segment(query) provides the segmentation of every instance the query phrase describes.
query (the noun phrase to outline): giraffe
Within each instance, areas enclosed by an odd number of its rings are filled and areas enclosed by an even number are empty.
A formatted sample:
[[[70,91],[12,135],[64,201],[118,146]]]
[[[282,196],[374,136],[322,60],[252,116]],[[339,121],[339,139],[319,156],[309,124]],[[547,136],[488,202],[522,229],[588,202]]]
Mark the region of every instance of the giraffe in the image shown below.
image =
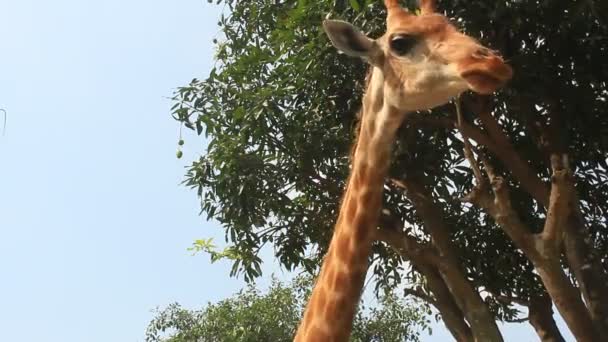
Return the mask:
[[[352,327],[352,323],[361,294],[368,266],[368,261],[382,205],[382,192],[390,161],[391,148],[397,131],[409,112],[429,109],[448,102],[454,97],[467,90],[482,94],[490,94],[504,85],[512,76],[512,69],[494,52],[484,47],[476,40],[459,32],[446,17],[436,12],[434,0],[421,0],[419,16],[411,13],[399,5],[397,0],[384,0],[387,13],[385,34],[375,40],[367,37],[351,24],[335,20],[324,20],[323,27],[333,45],[346,54],[365,59],[371,68],[367,88],[363,97],[358,138],[355,145],[350,174],[333,235],[303,317],[295,337],[296,342],[348,341]]]

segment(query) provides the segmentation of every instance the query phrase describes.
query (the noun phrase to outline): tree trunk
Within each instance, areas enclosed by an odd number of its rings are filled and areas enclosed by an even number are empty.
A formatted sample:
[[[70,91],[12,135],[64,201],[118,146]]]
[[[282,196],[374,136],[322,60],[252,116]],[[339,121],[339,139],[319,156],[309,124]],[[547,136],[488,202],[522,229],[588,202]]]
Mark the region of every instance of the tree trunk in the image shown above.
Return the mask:
[[[529,322],[534,328],[539,337],[541,342],[565,342],[565,341],[559,330],[553,317],[552,301],[547,294],[543,294],[531,298],[528,308],[529,310]]]
[[[434,305],[440,313],[443,321],[449,331],[458,342],[469,342],[473,341],[473,336],[470,328],[465,321],[464,316],[462,312],[456,303],[445,283],[436,269],[429,265],[421,265],[415,264],[419,271],[424,275],[428,285],[435,298]]]
[[[561,187],[555,185],[556,175],[554,167],[553,183],[551,193],[525,162],[519,156],[486,105],[481,103],[475,110],[487,131],[493,145],[491,150],[511,171],[513,175],[533,198],[548,209],[547,221],[552,211],[559,221],[548,228],[546,223],[542,236],[535,237],[526,230],[509,228],[501,224],[509,236],[535,265],[549,294],[555,302],[556,306],[578,341],[592,341],[608,333],[608,276],[591,254],[585,239],[588,235],[579,210],[572,179],[564,180],[566,172],[560,171],[558,176]],[[562,245],[568,262],[579,284],[581,292],[589,309],[582,303],[579,292],[568,280],[559,262]],[[508,221],[503,212],[494,214],[496,221]],[[572,192],[563,194],[560,198],[552,199],[555,190]],[[557,261],[543,260],[538,256],[552,254]],[[551,229],[550,238],[546,240],[547,228]],[[557,201],[560,210],[551,210]],[[546,248],[554,250],[548,254]],[[567,302],[564,298],[569,298],[571,302]],[[567,162],[562,167],[568,168]]]
[[[508,187],[501,177],[490,176],[494,195],[494,197],[484,191],[480,191],[470,198],[472,202],[486,210],[494,219],[517,246],[533,264],[541,279],[548,293],[554,301],[557,308],[566,323],[579,342],[588,342],[597,341],[599,337],[594,327],[590,316],[580,296],[579,292],[570,282],[560,264],[559,239],[559,228],[567,211],[567,203],[563,200],[568,197],[562,190],[563,180],[567,177],[566,173],[556,173],[554,177],[554,185],[552,189],[551,198],[544,229],[542,234],[531,234],[529,228],[521,221],[511,205]]]
[[[464,314],[471,328],[474,339],[476,342],[504,341],[495,320],[489,309],[478,293],[461,271],[458,264],[453,260],[449,260],[444,257],[440,264],[439,272],[441,276],[458,305]]]
[[[458,257],[449,238],[449,230],[443,219],[443,213],[433,200],[431,194],[420,182],[407,180],[408,181],[398,181],[406,189],[407,195],[413,203],[417,213],[423,221],[425,228],[432,238],[433,244],[439,253],[441,260],[439,267],[439,272],[466,318],[471,328],[475,340],[484,342],[503,341],[503,339],[494,317],[486,304],[481,298],[478,292],[464,276],[459,264],[457,263]]]
[[[435,306],[440,313],[446,326],[450,332],[458,342],[467,342],[474,341],[471,329],[466,323],[464,315],[457,302],[438,270],[440,259],[432,247],[426,246],[415,239],[402,232],[403,222],[398,218],[394,216],[385,214],[384,211],[380,222],[380,227],[376,232],[376,239],[385,243],[393,249],[406,260],[409,260],[418,271],[425,276],[427,284],[434,296],[432,300],[425,298],[428,302]]]
[[[590,250],[590,246],[585,241],[584,236],[588,235],[584,226],[584,222],[578,209],[569,216],[564,239],[564,247],[566,256],[571,269],[574,274],[584,299],[591,315],[594,325],[601,336],[608,336],[608,277],[604,271],[600,263],[599,258],[595,257]]]
[[[589,314],[580,297],[580,294],[565,275],[558,260],[548,261],[541,263],[533,260],[535,267],[539,274],[547,291],[553,300],[558,310],[574,336],[578,342],[593,342],[600,341],[599,336],[596,332]]]

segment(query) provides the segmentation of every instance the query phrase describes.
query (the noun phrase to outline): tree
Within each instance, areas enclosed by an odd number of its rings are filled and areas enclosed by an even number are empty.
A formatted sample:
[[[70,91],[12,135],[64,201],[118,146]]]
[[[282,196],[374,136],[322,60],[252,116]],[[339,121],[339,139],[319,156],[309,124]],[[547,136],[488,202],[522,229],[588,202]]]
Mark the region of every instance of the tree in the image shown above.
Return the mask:
[[[452,104],[427,113],[413,113],[401,129],[385,194],[385,213],[379,228],[380,241],[370,257],[378,290],[403,284],[435,307],[456,339],[469,341],[474,322],[493,320],[522,320],[514,302],[529,307],[527,319],[544,340],[563,341],[552,317],[553,303],[578,341],[594,341],[608,331],[608,64],[603,62],[608,48],[608,3],[595,1],[546,1],[526,2],[511,0],[488,3],[484,1],[440,1],[439,6],[469,33],[502,52],[516,70],[511,86],[491,98],[464,96],[460,117]],[[224,1],[230,13],[218,22],[225,37],[217,45],[217,65],[206,80],[195,80],[175,93],[174,118],[210,139],[206,154],[190,166],[185,183],[197,189],[203,212],[223,225],[231,253],[236,254],[232,275],[242,271],[248,281],[259,275],[259,248],[271,242],[280,263],[289,270],[301,267],[313,274],[326,248],[332,231],[348,169],[348,155],[364,85],[365,63],[336,54],[321,31],[320,22],[327,15],[353,22],[376,37],[384,28],[384,11],[379,2],[356,0],[280,1],[254,0],[246,2]]]
[[[298,277],[289,285],[274,280],[266,293],[262,293],[251,284],[234,296],[214,304],[209,304],[201,310],[188,310],[175,303],[157,312],[147,329],[146,342],[194,342],[199,341],[214,342],[249,341],[253,342],[264,341],[292,341],[311,286],[311,277]],[[416,302],[401,299],[393,293],[386,293],[380,297],[378,304],[368,308],[362,306],[356,318],[352,341],[357,342],[373,342],[420,341],[420,331],[427,328],[423,305],[412,305]]]

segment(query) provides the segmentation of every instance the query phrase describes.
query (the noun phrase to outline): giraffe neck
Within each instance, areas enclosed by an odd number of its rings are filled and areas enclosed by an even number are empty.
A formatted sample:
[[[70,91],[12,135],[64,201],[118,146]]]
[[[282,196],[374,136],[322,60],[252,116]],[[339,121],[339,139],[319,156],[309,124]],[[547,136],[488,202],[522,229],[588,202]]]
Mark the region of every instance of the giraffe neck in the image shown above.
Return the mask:
[[[400,116],[384,104],[382,87],[384,82],[381,71],[375,68],[372,74],[368,88],[363,100],[360,132],[354,155],[351,172],[334,233],[327,253],[322,264],[320,273],[305,311],[304,317],[294,340],[298,342],[321,341],[348,341],[352,327],[352,323],[364,284],[373,238],[373,231],[376,227],[382,204],[382,195],[384,180],[389,165],[391,146],[397,129],[401,121]]]

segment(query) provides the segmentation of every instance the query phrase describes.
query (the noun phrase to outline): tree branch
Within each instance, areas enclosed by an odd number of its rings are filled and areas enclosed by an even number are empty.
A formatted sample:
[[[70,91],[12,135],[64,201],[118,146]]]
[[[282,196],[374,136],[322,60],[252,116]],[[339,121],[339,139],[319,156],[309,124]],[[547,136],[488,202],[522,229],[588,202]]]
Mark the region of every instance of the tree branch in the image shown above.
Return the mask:
[[[432,305],[436,307],[436,302],[434,298],[420,289],[411,289],[408,288],[404,289],[404,294],[407,295],[411,295],[421,299]]]
[[[493,297],[497,300],[503,303],[508,304],[514,303],[519,305],[528,307],[529,306],[529,302],[524,300],[520,298],[510,296],[500,295],[496,295],[492,294]]]
[[[439,261],[439,257],[430,245],[420,242],[413,237],[397,229],[388,228],[381,226],[374,232],[376,240],[384,242],[393,248],[403,257],[414,262],[423,262],[438,266]]]
[[[524,318],[510,319],[505,320],[506,322],[513,323],[521,323],[529,321],[529,317],[522,317]]]
[[[549,201],[549,191],[546,185],[540,179],[528,164],[520,157],[492,114],[487,99],[482,97],[478,96],[476,101],[471,102],[470,105],[479,118],[486,129],[491,140],[495,142],[495,148],[487,146],[504,164],[508,166],[514,176],[521,184],[523,188],[535,198],[538,202],[547,208]]]
[[[527,228],[521,221],[512,206],[508,186],[505,182],[504,178],[496,175],[494,168],[489,161],[481,155],[478,156],[482,161],[485,170],[490,182],[494,196],[491,195],[484,189],[485,179],[482,175],[474,156],[466,133],[461,130],[461,134],[464,142],[464,154],[470,163],[478,183],[472,192],[462,199],[467,201],[483,209],[494,218],[495,221],[503,227],[512,240],[524,247],[529,245],[530,239],[534,237]],[[463,120],[460,108],[460,102],[456,100],[456,108],[458,119],[458,129],[462,127]],[[492,129],[499,129],[497,125]]]
[[[551,189],[547,214],[543,231],[543,239],[548,242],[553,244],[557,250],[561,244],[565,233],[563,227],[567,225],[568,217],[572,214],[574,193],[573,177],[567,165],[567,159],[566,155],[559,156],[552,154],[551,159],[553,174],[551,178]]]
[[[463,152],[465,157],[468,161],[477,181],[478,186],[482,187],[485,181],[480,169],[475,159],[469,139],[463,129],[464,121],[462,115],[461,108],[460,97],[455,99],[455,103],[457,115],[457,128],[461,133],[463,140],[464,147]]]
[[[463,273],[460,266],[457,262],[458,255],[454,247],[449,234],[449,228],[443,219],[444,215],[441,209],[433,199],[429,191],[419,181],[408,180],[390,179],[392,184],[406,191],[408,196],[414,204],[417,213],[421,218],[427,231],[431,236],[433,245],[437,252],[433,249],[431,255],[435,260],[440,276],[445,282],[458,306],[471,326],[472,333],[475,339],[486,341],[502,341],[501,336],[493,316],[477,291]]]
[[[458,128],[457,122],[447,117],[430,117],[424,114],[415,113],[408,117],[408,122],[409,122],[415,125],[428,126],[435,128],[442,128],[450,130]],[[480,145],[484,146],[494,153],[500,153],[499,149],[492,139],[477,128],[465,122],[464,121],[460,127],[460,131]]]
[[[435,298],[431,303],[438,309],[441,314],[447,328],[457,341],[467,342],[473,340],[472,335],[472,331],[465,321],[463,313],[456,302],[456,298],[451,293],[448,285],[444,280],[439,273],[439,267],[437,263],[440,261],[438,256],[431,246],[424,246],[414,238],[402,232],[403,222],[385,211],[382,212],[383,217],[380,222],[380,227],[375,232],[376,238],[381,241],[386,243],[404,258],[409,260],[420,273],[424,275],[428,286]]]

